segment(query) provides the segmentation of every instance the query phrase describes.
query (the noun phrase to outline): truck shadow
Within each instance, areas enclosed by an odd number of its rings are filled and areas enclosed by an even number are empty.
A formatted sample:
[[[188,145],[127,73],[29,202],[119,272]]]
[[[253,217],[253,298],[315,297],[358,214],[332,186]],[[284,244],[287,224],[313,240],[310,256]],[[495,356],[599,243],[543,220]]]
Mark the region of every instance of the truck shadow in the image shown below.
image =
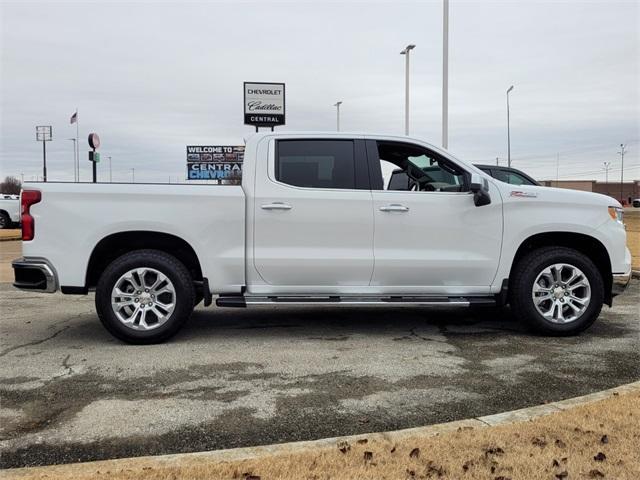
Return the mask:
[[[500,332],[511,335],[528,335],[527,331],[516,319],[508,308],[479,308],[459,310],[412,307],[389,308],[345,307],[329,307],[325,308],[311,307],[261,307],[249,309],[239,309],[219,308],[209,309],[201,307],[197,309],[176,340],[185,340],[189,338],[218,334],[223,332],[227,335],[234,333],[249,337],[256,336],[275,335],[302,336],[308,337],[315,335],[319,338],[339,340],[355,334],[387,336],[418,329],[424,333],[437,333],[451,335],[475,335]]]
[[[174,338],[167,340],[171,344],[205,341],[213,342],[242,339],[250,341],[255,340],[301,339],[339,342],[358,335],[379,339],[387,337],[391,340],[432,339],[443,336],[461,341],[479,339],[490,341],[500,338],[508,342],[530,339],[557,341],[568,343],[579,342],[591,337],[606,338],[618,338],[631,334],[637,335],[637,325],[628,321],[615,310],[604,309],[598,320],[586,331],[575,337],[559,337],[554,340],[531,331],[517,319],[508,307],[476,307],[469,309],[448,309],[428,307],[308,307],[292,306],[236,308],[199,307]],[[86,319],[64,333],[64,337],[75,342],[90,343],[119,342],[103,329],[96,316],[88,315]]]

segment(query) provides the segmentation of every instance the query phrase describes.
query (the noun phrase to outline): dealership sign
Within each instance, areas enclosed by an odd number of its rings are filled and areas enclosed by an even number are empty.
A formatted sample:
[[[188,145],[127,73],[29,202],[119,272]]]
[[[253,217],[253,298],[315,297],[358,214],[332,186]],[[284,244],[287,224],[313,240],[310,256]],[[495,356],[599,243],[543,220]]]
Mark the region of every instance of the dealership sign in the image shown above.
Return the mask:
[[[242,165],[244,157],[244,146],[187,146],[187,176],[188,180],[234,180],[239,182],[242,176]]]
[[[285,124],[285,83],[244,82],[244,123],[249,125],[271,127]]]

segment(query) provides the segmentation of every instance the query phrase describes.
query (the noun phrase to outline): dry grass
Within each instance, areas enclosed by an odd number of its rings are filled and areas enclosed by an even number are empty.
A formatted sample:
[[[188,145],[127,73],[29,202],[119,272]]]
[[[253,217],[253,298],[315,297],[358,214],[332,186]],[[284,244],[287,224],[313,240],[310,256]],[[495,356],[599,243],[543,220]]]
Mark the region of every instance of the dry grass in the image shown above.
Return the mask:
[[[632,255],[632,264],[634,269],[640,269],[640,209],[636,208],[637,209],[625,209],[625,222],[627,234],[627,243]]]
[[[633,392],[529,421],[495,427],[461,429],[440,435],[409,438],[397,442],[375,439],[302,452],[273,454],[254,460],[213,462],[202,456],[186,456],[178,460],[162,461],[149,458],[91,463],[31,470],[26,477],[16,471],[4,471],[9,477],[55,480],[70,479],[132,480],[189,479],[402,479],[436,478],[445,479],[553,479],[640,479],[640,392]]]
[[[0,283],[13,282],[14,278],[14,274],[11,265],[11,261],[21,256],[22,254],[22,242],[18,241],[0,241]],[[0,232],[4,232],[8,230],[0,230]]]

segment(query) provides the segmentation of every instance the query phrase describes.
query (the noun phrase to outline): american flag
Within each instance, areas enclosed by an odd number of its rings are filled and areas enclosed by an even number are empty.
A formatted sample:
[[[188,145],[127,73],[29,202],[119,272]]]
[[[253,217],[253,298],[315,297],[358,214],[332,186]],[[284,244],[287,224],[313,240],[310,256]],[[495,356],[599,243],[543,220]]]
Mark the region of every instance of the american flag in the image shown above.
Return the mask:
[[[70,124],[76,123],[78,119],[78,113],[77,111],[71,116],[70,120]]]

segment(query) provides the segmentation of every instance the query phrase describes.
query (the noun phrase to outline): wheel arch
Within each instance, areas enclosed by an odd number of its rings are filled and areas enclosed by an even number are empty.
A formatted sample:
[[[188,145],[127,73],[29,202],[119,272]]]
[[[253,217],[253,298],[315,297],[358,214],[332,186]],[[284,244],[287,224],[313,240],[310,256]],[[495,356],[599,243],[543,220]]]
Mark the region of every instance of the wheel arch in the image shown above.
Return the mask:
[[[167,233],[154,231],[124,231],[109,235],[98,242],[91,253],[88,263],[85,279],[85,288],[91,288],[96,286],[101,273],[109,263],[122,255],[135,250],[146,249],[155,249],[173,255],[185,265],[194,280],[199,281],[203,279],[202,269],[196,253],[192,246],[182,238]]]
[[[511,266],[509,278],[513,278],[513,271],[522,257],[533,250],[544,247],[557,246],[569,248],[577,251],[589,257],[594,263],[601,274],[605,289],[605,303],[611,307],[612,297],[611,291],[612,283],[612,268],[609,254],[604,244],[592,236],[586,234],[571,232],[554,231],[535,234],[525,239],[518,248]]]

